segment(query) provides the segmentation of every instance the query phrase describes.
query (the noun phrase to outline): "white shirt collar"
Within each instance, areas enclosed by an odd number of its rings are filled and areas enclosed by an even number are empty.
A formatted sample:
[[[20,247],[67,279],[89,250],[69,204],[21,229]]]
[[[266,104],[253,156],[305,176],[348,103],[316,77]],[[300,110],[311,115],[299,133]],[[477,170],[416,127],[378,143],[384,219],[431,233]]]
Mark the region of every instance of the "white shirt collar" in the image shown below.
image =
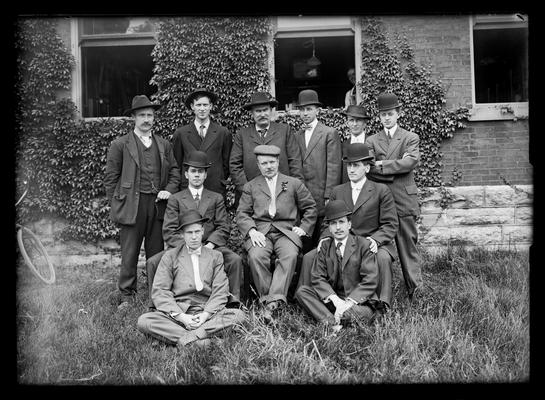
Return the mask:
[[[315,128],[318,122],[319,121],[315,118],[310,124],[307,124],[311,127],[310,130],[306,130],[305,132],[310,132],[308,131],[312,132]]]
[[[137,133],[136,129],[132,131],[134,132],[134,133],[137,137],[142,138],[150,138],[151,140],[152,134],[151,136],[151,131],[147,131],[150,133],[148,135],[144,135]]]
[[[259,126],[256,123],[255,127],[256,131],[263,130],[261,129],[266,129],[268,131],[270,128],[270,124],[268,125],[264,128],[257,127]]]
[[[193,187],[188,186],[188,188],[194,198],[197,193],[198,193],[200,198],[202,198],[203,187],[202,185],[200,189],[191,188]]]
[[[196,118],[194,121],[194,124],[197,130],[197,132],[199,132],[200,126],[203,125],[204,125],[205,129],[204,127],[205,133],[208,129],[210,124],[210,119],[207,119],[207,121],[203,123],[200,123]]]
[[[352,134],[351,133],[350,143],[364,143],[365,141],[365,133],[363,132],[356,136]]]
[[[341,242],[342,243],[341,250],[344,254],[344,249],[345,249],[348,237],[347,235],[347,237],[343,239],[344,240],[339,241],[336,239],[334,240],[335,244],[335,248],[339,242]]]
[[[393,135],[396,130],[398,126],[397,123],[392,127],[393,128],[387,129],[385,127],[386,134],[391,136],[392,135]]]
[[[271,181],[273,185],[276,186],[277,176],[278,178],[278,172],[273,178],[269,179],[270,178],[265,178],[266,181],[269,185]]]
[[[352,190],[357,189],[361,190],[366,181],[366,177],[364,177],[360,182],[356,183],[350,182]]]

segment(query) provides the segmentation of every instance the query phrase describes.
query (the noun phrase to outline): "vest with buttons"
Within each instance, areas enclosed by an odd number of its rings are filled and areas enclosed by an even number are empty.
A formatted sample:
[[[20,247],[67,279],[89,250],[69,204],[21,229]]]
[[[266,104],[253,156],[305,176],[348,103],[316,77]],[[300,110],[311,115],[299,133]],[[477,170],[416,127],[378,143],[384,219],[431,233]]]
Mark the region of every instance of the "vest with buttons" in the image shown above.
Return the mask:
[[[140,193],[157,193],[160,185],[160,170],[161,164],[160,159],[160,155],[156,141],[152,135],[152,145],[147,149],[138,137],[135,138],[137,145],[141,171],[140,178]]]

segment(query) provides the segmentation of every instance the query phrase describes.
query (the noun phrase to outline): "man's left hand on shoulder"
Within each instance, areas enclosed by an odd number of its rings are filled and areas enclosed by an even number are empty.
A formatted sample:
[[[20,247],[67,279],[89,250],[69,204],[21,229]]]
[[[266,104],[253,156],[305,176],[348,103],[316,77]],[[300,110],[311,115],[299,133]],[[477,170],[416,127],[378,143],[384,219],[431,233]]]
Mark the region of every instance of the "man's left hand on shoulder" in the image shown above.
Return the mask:
[[[306,233],[302,228],[294,226],[292,229],[292,231],[298,235],[300,237],[302,237],[306,235]]]

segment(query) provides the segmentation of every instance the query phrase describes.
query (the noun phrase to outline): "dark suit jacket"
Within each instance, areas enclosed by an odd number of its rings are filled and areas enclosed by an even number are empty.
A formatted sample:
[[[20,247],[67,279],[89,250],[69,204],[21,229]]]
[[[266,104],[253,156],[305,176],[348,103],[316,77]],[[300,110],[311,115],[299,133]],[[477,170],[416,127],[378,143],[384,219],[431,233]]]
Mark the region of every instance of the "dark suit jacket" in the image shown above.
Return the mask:
[[[203,188],[201,200],[199,202],[198,210],[201,215],[210,219],[204,225],[203,243],[210,242],[214,243],[217,247],[226,246],[230,230],[223,198],[220,194]],[[180,223],[183,215],[187,210],[196,209],[196,205],[189,189],[187,188],[169,197],[163,223],[163,239],[169,249],[185,243],[183,236],[180,231],[175,232]]]
[[[250,229],[254,228],[265,235],[273,225],[283,233],[295,244],[301,249],[302,245],[301,238],[291,230],[293,226],[298,226],[305,231],[308,235],[312,234],[317,218],[316,204],[310,192],[305,186],[301,180],[279,173],[277,178],[276,193],[276,214],[272,219],[268,211],[271,195],[264,177],[260,175],[244,185],[237,212],[237,224],[242,237],[246,239]]]
[[[383,246],[389,252],[391,256],[395,258],[396,252],[394,245],[394,239],[398,229],[399,223],[394,200],[391,192],[387,185],[371,181],[367,179],[361,190],[355,205],[352,200],[352,191],[350,182],[345,183],[334,188],[329,200],[344,200],[349,207],[353,207],[353,213],[351,217],[351,229],[354,234],[364,237],[370,236],[376,241],[379,246]],[[332,236],[324,223],[323,230],[323,237]]]
[[[377,176],[379,175],[368,174],[367,178],[374,181],[381,183],[392,183],[394,178],[393,175],[383,175]],[[349,182],[347,171],[347,163],[342,162],[342,174],[341,183]],[[344,157],[347,152],[347,148],[350,144],[350,137],[343,142],[342,143],[342,157]]]
[[[318,122],[311,136],[308,147],[305,144],[305,130],[299,130],[296,134],[298,141],[302,159],[304,180],[305,184],[310,191],[316,203],[318,216],[324,216],[325,200],[329,199],[331,190],[341,182],[341,143],[339,135],[335,129]]]
[[[349,234],[343,256],[341,269],[336,261],[335,242],[332,238],[324,243],[317,254],[311,270],[311,284],[319,296],[323,300],[333,294],[339,294],[335,289],[338,274],[342,274],[342,282],[345,294],[359,304],[364,304],[368,299],[377,300],[376,290],[377,290],[379,277],[378,266],[375,255],[369,249],[369,240],[352,234]]]
[[[154,277],[151,295],[154,304],[158,311],[169,312],[186,312],[190,305],[199,305],[212,315],[225,307],[229,294],[228,279],[224,270],[223,256],[221,252],[202,246],[199,261],[200,277],[204,287],[198,293],[195,288],[195,277],[192,262],[186,244],[167,250],[162,257]]]
[[[241,129],[235,134],[230,157],[230,171],[232,180],[240,192],[245,184],[261,174],[257,164],[256,155],[252,152],[256,146],[264,144],[269,145],[275,145],[279,147],[281,151],[279,159],[279,172],[283,174],[297,178],[304,182],[302,170],[301,156],[295,135],[291,130],[289,125],[279,123],[271,122],[265,139],[262,139],[256,131],[255,124]]]
[[[366,142],[374,156],[376,161],[380,160],[385,161],[383,165],[378,167],[372,166],[368,175],[371,179],[375,178],[380,179],[390,176],[394,178],[391,183],[387,183],[392,192],[396,205],[399,217],[410,216],[408,215],[420,216],[420,208],[418,202],[418,190],[414,178],[414,170],[417,166],[419,161],[419,138],[417,134],[406,130],[398,126],[389,144],[387,136],[383,129],[374,135],[367,138]]]
[[[136,140],[139,140],[133,131],[116,139],[111,144],[107,156],[104,182],[105,190],[111,206],[110,217],[113,222],[128,225],[135,225],[140,193],[140,177],[141,171]],[[153,138],[159,149],[161,165],[159,190],[165,190],[175,194],[178,190],[180,179],[180,173],[172,151],[172,145],[165,139],[153,134]]]
[[[194,121],[179,128],[174,132],[172,140],[173,144],[174,156],[177,162],[181,172],[181,181],[180,190],[188,187],[187,179],[185,176],[183,162],[185,156],[189,153],[196,150],[202,151],[206,153],[209,160],[212,164],[207,171],[207,177],[204,183],[204,187],[220,194],[225,194],[226,188],[226,181],[229,176],[229,160],[232,144],[232,136],[228,129],[218,124],[211,121],[204,140],[201,139],[195,126]]]

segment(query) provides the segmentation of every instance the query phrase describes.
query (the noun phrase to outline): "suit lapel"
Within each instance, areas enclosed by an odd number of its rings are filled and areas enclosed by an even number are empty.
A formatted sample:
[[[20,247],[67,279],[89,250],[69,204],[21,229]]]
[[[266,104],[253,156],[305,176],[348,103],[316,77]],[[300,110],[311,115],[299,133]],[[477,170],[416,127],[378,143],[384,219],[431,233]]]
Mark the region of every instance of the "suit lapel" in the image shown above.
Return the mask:
[[[356,201],[353,212],[354,212],[360,207],[364,204],[372,197],[372,193],[374,189],[374,188],[371,182],[367,179],[361,190],[359,195]]]
[[[210,145],[212,145],[216,139],[218,135],[218,126],[210,121],[210,124],[207,132],[204,139],[201,144],[201,151],[206,151]]]
[[[272,124],[271,122],[268,130],[266,134],[266,136],[264,140],[264,144],[268,144],[273,138],[276,131],[276,127]]]
[[[260,174],[259,178],[256,183],[262,192],[267,195],[267,197],[271,198],[271,192],[270,194],[269,188],[262,174],[261,176]]]
[[[303,161],[310,154],[313,149],[317,144],[322,134],[323,130],[323,129],[320,123],[318,123],[315,128],[312,134],[307,147],[306,148],[305,157],[304,155]],[[304,137],[304,131],[303,133],[303,139]]]
[[[296,135],[297,135],[297,137],[301,155],[305,155],[306,153],[305,134],[304,130],[299,130]]]
[[[199,203],[199,205],[197,209],[199,213],[203,216],[205,215],[209,205],[211,201],[211,194],[209,190],[205,189],[203,189],[201,199]]]
[[[348,260],[355,251],[356,249],[356,244],[353,236],[349,234],[346,245],[342,259],[342,268],[343,272],[345,267]]]
[[[389,146],[388,142],[388,138],[383,128],[380,132],[376,134],[378,135],[377,137],[379,146],[384,153],[385,154],[387,154]]]
[[[402,129],[398,126],[395,132],[394,131],[394,136],[390,141],[386,155],[386,159],[392,159],[392,155],[401,144],[402,137],[404,136],[404,133]]]
[[[348,183],[343,184],[343,187],[341,191],[341,200],[344,200],[347,205],[352,209],[354,209],[354,204],[352,198],[352,191],[350,182],[346,182]]]
[[[128,141],[127,146],[129,153],[135,162],[138,168],[140,167],[138,153],[137,145],[136,140],[139,140],[134,132],[131,132],[128,136]]]
[[[184,206],[188,209],[196,209],[196,204],[194,199],[189,189],[188,190],[187,188],[182,191],[181,196],[181,201]]]
[[[192,121],[189,125],[187,132],[188,139],[191,143],[195,149],[200,149],[200,148],[202,144],[202,140],[200,137],[196,127],[194,123],[194,121]]]
[[[256,145],[260,145],[264,143],[263,142],[261,138],[256,129],[255,125],[253,125],[250,129],[250,138]]]

